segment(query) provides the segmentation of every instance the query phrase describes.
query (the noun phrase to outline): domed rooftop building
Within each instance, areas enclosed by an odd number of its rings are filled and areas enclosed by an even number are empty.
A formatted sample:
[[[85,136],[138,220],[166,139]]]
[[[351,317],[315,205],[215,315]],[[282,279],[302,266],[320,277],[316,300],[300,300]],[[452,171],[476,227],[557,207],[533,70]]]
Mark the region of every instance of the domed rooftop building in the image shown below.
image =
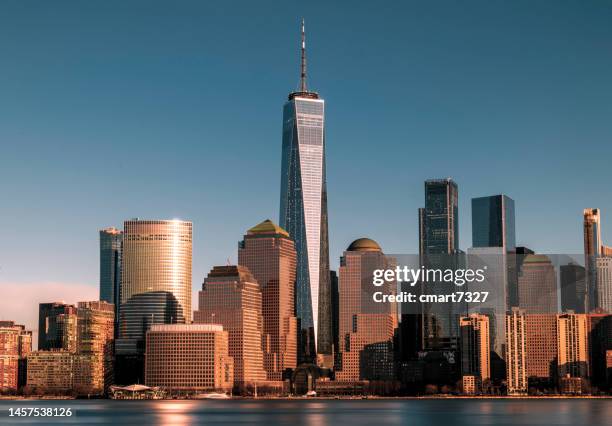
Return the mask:
[[[366,238],[360,238],[355,240],[348,246],[347,251],[362,251],[377,252],[381,252],[382,250],[378,243],[372,239]]]

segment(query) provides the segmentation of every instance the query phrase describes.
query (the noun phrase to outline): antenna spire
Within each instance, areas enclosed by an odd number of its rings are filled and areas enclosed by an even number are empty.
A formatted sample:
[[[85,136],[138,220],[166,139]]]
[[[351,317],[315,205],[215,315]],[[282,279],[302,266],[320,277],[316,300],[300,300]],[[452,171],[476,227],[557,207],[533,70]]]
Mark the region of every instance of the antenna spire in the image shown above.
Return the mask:
[[[302,17],[301,30],[301,67],[300,88],[300,92],[307,92],[306,79],[306,57],[305,34],[305,23]]]

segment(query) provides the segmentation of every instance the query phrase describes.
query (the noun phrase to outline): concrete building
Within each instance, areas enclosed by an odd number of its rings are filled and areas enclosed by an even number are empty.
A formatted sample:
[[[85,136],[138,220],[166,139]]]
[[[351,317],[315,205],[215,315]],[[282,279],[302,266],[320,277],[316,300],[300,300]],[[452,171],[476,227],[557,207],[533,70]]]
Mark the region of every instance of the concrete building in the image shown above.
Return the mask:
[[[254,383],[266,380],[266,373],[264,369],[262,345],[262,296],[259,285],[248,269],[243,266],[214,266],[204,281],[202,289],[199,293],[199,308],[194,313],[194,321],[199,324],[220,324],[229,334],[229,355],[233,358],[234,366],[234,386],[240,389]]]
[[[526,323],[525,312],[517,308],[513,308],[506,316],[505,322],[507,343],[506,346],[506,357],[505,355],[506,364],[507,386],[508,394],[512,395],[519,394],[526,394],[528,389],[526,361],[527,357],[526,354],[527,350],[526,345]]]
[[[612,314],[612,257],[601,257],[596,259],[595,263],[596,271],[596,276],[597,308],[606,313]]]
[[[24,363],[27,356],[31,351],[32,347],[32,336],[31,331],[27,331],[23,325],[16,324],[12,321],[0,321],[0,390],[17,390],[25,384],[23,379],[20,380],[21,373],[25,365]]]
[[[535,384],[539,382],[551,384],[555,382],[557,377],[557,362],[558,350],[557,327],[557,318],[556,314],[531,314],[527,313],[525,317],[526,345],[526,360],[527,378]]]
[[[468,316],[460,318],[461,352],[462,367],[461,370],[463,376],[474,376],[480,379],[480,384],[490,379],[491,374],[490,351],[491,353],[489,337],[490,336],[489,325],[489,316],[478,314],[472,314]]]
[[[557,351],[558,374],[560,378],[570,377],[575,378],[579,378],[584,381],[588,380],[589,376],[588,324],[586,315],[582,314],[563,314],[557,316],[557,336],[558,340]]]
[[[27,386],[34,392],[40,394],[44,393],[55,394],[68,392],[72,390],[74,383],[74,372],[75,354],[69,351],[56,349],[47,351],[34,351],[28,356],[27,371]]]
[[[394,259],[386,257],[376,242],[367,238],[360,238],[351,243],[340,260],[338,291],[340,295],[339,302],[339,364],[336,369],[336,379],[340,381],[377,380],[393,380],[393,367],[392,343],[398,324],[397,303],[375,303],[371,297],[375,291],[380,291],[384,294],[396,294],[396,284],[394,280],[379,287],[372,286],[373,270],[395,267]]]
[[[234,381],[233,372],[233,360],[229,355],[228,334],[221,325],[209,324],[157,324],[151,326],[146,335],[145,382],[146,386],[160,386],[172,391],[226,391],[231,390]]]
[[[238,257],[238,263],[248,269],[259,284],[262,296],[263,334],[263,345],[264,367],[266,371],[267,380],[282,380],[283,370],[288,369],[294,369],[297,365],[297,319],[295,315],[295,305],[296,253],[294,245],[287,232],[269,220],[267,220],[250,229],[239,244]]]

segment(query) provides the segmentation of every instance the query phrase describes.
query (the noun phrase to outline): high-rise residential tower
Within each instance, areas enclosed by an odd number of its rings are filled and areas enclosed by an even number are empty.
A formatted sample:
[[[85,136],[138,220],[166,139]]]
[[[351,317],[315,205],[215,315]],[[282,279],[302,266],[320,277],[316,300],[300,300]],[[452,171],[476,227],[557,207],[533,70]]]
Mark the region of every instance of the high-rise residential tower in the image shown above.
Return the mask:
[[[99,300],[114,304],[116,321],[118,321],[119,315],[120,298],[121,276],[121,258],[123,235],[122,231],[111,227],[99,231],[100,245],[100,253]]]
[[[482,381],[489,379],[491,375],[489,332],[489,317],[485,315],[475,314],[460,318],[461,342],[462,375],[472,375],[477,377]]]
[[[187,322],[191,322],[192,258],[192,222],[177,220],[143,220],[135,219],[124,222],[122,269],[121,284],[121,304],[127,303],[131,297],[144,293],[162,291],[171,293],[177,301]]]
[[[67,304],[60,302],[53,302],[51,303],[39,303],[39,310],[38,345],[38,350],[64,349],[70,352],[76,351],[77,333],[76,322],[77,324],[77,311],[74,305]]]
[[[600,210],[597,208],[588,208],[583,211],[584,247],[586,282],[586,308],[588,313],[598,306],[597,283],[597,276],[596,259],[601,256],[602,245],[601,234],[601,221]]]
[[[314,361],[315,353],[331,354],[331,302],[329,280],[329,247],[326,178],[325,163],[324,100],[320,98],[319,94],[308,89],[306,82],[306,68],[304,23],[302,23],[301,68],[300,89],[290,94],[283,110],[283,128],[280,209],[280,226],[286,230],[294,241],[297,253],[296,300],[296,311],[301,329],[299,355],[301,361]]]
[[[283,371],[288,368],[294,369],[297,365],[297,320],[295,316],[295,304],[294,300],[295,286],[296,254],[293,241],[289,238],[289,234],[270,220],[267,220],[248,230],[243,240],[239,243],[238,260],[239,265],[247,267],[260,285],[262,296],[264,366],[268,380],[282,380]]]
[[[526,394],[528,389],[526,359],[526,317],[525,312],[515,307],[507,315],[505,321],[506,334],[507,338],[505,361],[506,361],[506,369],[508,394]]]

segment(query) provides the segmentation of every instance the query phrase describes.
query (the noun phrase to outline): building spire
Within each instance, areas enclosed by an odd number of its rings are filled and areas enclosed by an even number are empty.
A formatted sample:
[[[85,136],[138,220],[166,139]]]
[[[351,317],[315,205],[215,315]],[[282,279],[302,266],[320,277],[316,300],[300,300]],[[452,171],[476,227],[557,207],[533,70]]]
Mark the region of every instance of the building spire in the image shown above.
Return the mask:
[[[306,60],[305,37],[305,23],[302,17],[301,30],[301,66],[300,89],[301,92],[307,92],[306,79]]]

